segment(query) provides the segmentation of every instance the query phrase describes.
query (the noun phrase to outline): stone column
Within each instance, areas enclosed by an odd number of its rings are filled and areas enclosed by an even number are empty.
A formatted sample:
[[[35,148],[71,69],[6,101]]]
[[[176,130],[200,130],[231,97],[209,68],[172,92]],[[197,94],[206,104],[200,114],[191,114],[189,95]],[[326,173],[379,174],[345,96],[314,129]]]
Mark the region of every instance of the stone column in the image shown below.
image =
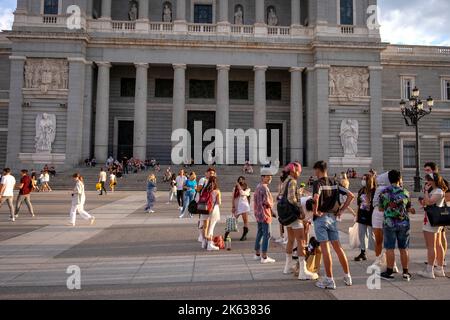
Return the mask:
[[[217,100],[216,123],[216,128],[222,133],[223,137],[223,149],[219,148],[216,148],[216,155],[219,160],[223,160],[223,162],[219,161],[218,160],[218,164],[223,164],[226,160],[226,130],[229,129],[229,75],[230,65],[218,65],[217,68],[218,72],[217,83]]]
[[[221,33],[229,33],[231,30],[231,28],[229,20],[229,1],[227,0],[219,0],[219,11],[218,32]]]
[[[316,123],[312,124],[316,126],[316,141],[317,151],[316,155],[317,161],[320,160],[329,161],[329,142],[330,138],[329,129],[329,73],[330,65],[319,65],[319,64],[314,67],[315,71],[315,84],[314,82],[315,89],[313,98],[316,103]]]
[[[255,35],[258,35],[263,36],[267,35],[267,29],[265,7],[265,0],[255,0],[255,19],[256,17],[255,24]]]
[[[91,148],[92,116],[93,113],[92,108],[92,103],[93,81],[93,62],[87,62],[85,68],[85,82],[84,97],[83,120],[83,128],[82,149],[82,153],[83,159],[90,158],[91,156]]]
[[[305,68],[298,67],[294,67],[290,69],[291,77],[291,98],[290,121],[291,161],[297,160],[303,163],[303,154],[304,150],[303,143],[303,114],[302,79],[302,73]]]
[[[111,20],[111,1],[113,0],[102,0],[101,5],[101,19],[110,20]]]
[[[88,19],[92,19],[93,15],[93,0],[86,0],[86,18]]]
[[[22,56],[10,56],[10,84],[8,118],[7,154],[6,161],[6,166],[17,170],[19,154],[21,152],[22,138],[22,121],[23,109],[22,111],[23,97],[22,89],[24,86],[24,66],[26,57]]]
[[[301,16],[300,11],[301,9],[300,0],[291,0],[291,26],[293,27],[297,27],[301,26]]]
[[[148,32],[149,30],[149,0],[139,0],[139,5],[138,12],[139,16],[137,21],[136,22],[136,30],[139,31],[144,32]]]
[[[254,127],[256,130],[261,129],[267,129],[266,100],[266,72],[268,68],[267,66],[255,66],[254,69],[255,74],[254,85]]]
[[[374,66],[369,68],[370,76],[370,94],[371,98],[370,103],[370,123],[371,147],[372,167],[380,172],[383,170],[383,142],[382,135],[383,131],[382,124],[382,66]]]
[[[146,63],[139,64],[135,64],[136,68],[136,82],[135,101],[134,124],[134,142],[133,153],[134,157],[141,160],[145,160],[147,156],[147,91],[148,71],[149,65]]]
[[[15,11],[15,14],[27,14],[28,12],[28,0],[17,0],[17,7]]]
[[[108,157],[109,126],[109,109],[110,87],[110,72],[111,64],[108,62],[97,62],[98,68],[97,95],[96,112],[95,135],[95,157],[98,163],[104,163]]]
[[[77,166],[81,163],[82,159],[83,122],[83,116],[84,112],[83,108],[84,102],[85,78],[85,73],[86,67],[84,58],[69,58],[69,74],[68,95],[67,116],[66,139],[66,159],[65,166],[68,168],[72,168]]]
[[[174,22],[174,31],[177,32],[187,32],[186,11],[186,0],[177,0],[176,3],[176,18]]]
[[[186,86],[185,81],[187,65],[183,64],[173,64],[174,72],[174,81],[173,104],[173,110],[172,129],[175,130],[186,127],[185,105],[186,101]]]

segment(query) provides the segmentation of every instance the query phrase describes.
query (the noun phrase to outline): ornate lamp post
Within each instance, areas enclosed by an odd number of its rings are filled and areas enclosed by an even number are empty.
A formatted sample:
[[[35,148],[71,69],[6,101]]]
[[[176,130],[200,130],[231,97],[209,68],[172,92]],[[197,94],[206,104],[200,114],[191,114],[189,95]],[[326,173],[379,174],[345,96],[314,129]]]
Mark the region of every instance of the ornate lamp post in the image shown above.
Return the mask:
[[[430,95],[427,100],[427,104],[428,110],[425,110],[423,101],[419,97],[420,93],[419,89],[415,87],[412,92],[411,98],[409,100],[409,104],[407,107],[407,102],[403,99],[400,104],[402,114],[405,120],[406,125],[415,127],[416,133],[416,146],[415,150],[416,172],[414,179],[414,192],[421,192],[420,164],[419,152],[419,121],[424,117],[430,114],[434,105],[434,101]]]

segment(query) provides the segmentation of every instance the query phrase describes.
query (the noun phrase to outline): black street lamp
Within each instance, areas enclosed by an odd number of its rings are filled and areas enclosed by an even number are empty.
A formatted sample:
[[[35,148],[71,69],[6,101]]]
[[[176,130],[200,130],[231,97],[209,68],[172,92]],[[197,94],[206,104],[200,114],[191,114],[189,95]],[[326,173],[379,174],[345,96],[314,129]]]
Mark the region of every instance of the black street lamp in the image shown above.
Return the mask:
[[[401,111],[404,118],[407,126],[411,126],[415,127],[416,133],[416,146],[415,150],[416,172],[414,179],[414,192],[421,192],[420,164],[419,152],[419,121],[427,115],[431,114],[434,105],[434,101],[430,95],[427,101],[427,106],[429,110],[425,110],[423,101],[419,97],[420,93],[419,89],[415,87],[409,100],[409,106],[407,106],[407,102],[403,99],[400,103]]]

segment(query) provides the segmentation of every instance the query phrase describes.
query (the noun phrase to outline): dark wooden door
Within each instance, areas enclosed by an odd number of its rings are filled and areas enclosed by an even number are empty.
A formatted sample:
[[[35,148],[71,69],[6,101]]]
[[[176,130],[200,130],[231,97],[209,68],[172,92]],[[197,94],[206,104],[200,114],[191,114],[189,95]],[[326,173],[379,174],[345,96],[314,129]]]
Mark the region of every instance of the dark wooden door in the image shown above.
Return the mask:
[[[188,130],[191,136],[191,148],[192,158],[194,158],[194,149],[196,142],[194,138],[194,122],[198,121],[202,123],[202,138],[205,132],[209,129],[216,129],[216,116],[215,112],[205,111],[188,111]],[[202,152],[208,145],[212,143],[212,141],[203,142],[203,138],[202,141]],[[213,140],[214,142],[214,137]],[[205,165],[205,160],[204,163]]]
[[[121,159],[124,157],[130,158],[133,157],[134,132],[134,121],[118,121],[118,138],[117,159]],[[146,159],[141,159],[144,160]]]

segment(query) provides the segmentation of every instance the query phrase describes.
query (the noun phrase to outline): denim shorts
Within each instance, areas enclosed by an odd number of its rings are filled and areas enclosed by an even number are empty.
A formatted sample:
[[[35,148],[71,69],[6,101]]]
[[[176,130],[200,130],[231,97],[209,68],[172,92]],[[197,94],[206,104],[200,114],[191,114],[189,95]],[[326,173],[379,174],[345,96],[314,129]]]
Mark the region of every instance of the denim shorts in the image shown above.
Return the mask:
[[[394,223],[390,220],[386,220],[384,224],[383,235],[384,233],[384,248],[388,250],[394,250],[397,244],[398,249],[408,249],[410,240],[410,221],[398,222]]]
[[[329,213],[324,215],[321,217],[317,217],[314,221],[314,228],[316,236],[317,241],[320,242],[335,241],[339,241],[339,232],[335,214]]]

